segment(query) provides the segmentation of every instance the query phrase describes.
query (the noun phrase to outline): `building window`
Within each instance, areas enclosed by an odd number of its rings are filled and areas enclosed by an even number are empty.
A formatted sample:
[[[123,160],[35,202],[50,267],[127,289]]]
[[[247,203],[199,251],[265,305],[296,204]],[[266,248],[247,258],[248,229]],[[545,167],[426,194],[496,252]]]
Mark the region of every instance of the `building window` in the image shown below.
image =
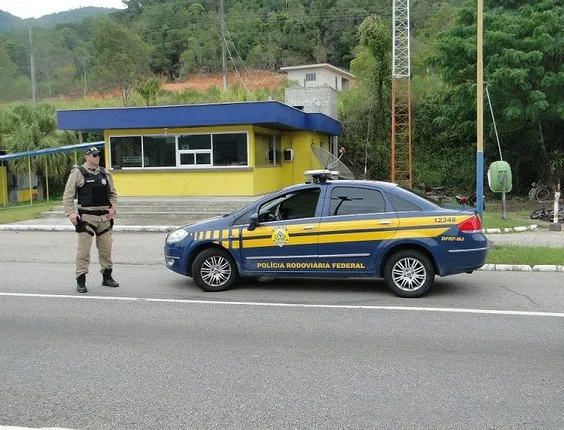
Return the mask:
[[[163,135],[161,136],[143,136],[143,167],[176,167],[176,135]]]
[[[138,167],[142,167],[142,140],[141,136],[121,136],[119,137],[110,137],[110,143],[111,167],[115,169]]]
[[[111,167],[115,169],[127,168],[184,167],[240,166],[248,166],[248,142],[247,133],[218,133],[216,134],[156,135],[134,136],[114,136],[110,138]]]
[[[153,136],[127,136],[111,137],[110,140],[111,167],[115,169],[126,168],[159,167],[176,167],[176,140],[175,135],[170,135],[164,136],[155,135]]]
[[[211,136],[210,134],[197,134],[193,135],[182,135],[178,137],[178,142],[179,164],[181,166],[211,166],[212,145]]]
[[[312,81],[316,81],[316,73],[306,73],[305,78],[306,82]]]
[[[277,135],[262,134],[258,133],[255,136],[255,166],[264,166],[281,165],[281,137]]]
[[[244,166],[248,165],[248,154],[247,133],[227,133],[225,134],[212,134],[213,146],[213,166]]]

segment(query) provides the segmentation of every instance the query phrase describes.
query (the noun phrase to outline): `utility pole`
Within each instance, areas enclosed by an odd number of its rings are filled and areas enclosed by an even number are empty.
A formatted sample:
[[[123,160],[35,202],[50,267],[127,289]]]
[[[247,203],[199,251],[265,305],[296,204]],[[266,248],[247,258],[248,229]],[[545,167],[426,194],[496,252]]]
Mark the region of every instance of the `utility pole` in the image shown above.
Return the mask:
[[[30,47],[30,59],[31,73],[32,93],[32,97],[33,105],[37,104],[36,103],[36,89],[35,72],[35,68],[33,50],[32,37],[31,20],[32,19],[28,20],[29,41]]]
[[[483,139],[483,109],[484,99],[483,95],[484,91],[483,66],[483,0],[477,0],[477,95],[477,137],[476,182],[477,183],[476,206],[479,217],[483,221],[483,162],[484,158]]]
[[[222,56],[223,85],[225,91],[228,89],[227,70],[227,66],[226,49],[227,51],[226,42],[226,28],[224,6],[224,0],[220,0],[220,22],[221,34]]]

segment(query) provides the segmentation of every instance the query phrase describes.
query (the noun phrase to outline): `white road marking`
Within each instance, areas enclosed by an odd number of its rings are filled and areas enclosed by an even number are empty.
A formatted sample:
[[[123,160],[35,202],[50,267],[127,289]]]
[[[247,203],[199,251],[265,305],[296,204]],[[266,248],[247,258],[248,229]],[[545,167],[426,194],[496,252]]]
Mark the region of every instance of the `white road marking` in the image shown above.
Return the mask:
[[[73,430],[71,429],[62,428],[56,427],[46,427],[36,428],[22,427],[8,426],[4,426],[0,425],[0,430]]]
[[[168,299],[121,297],[89,296],[67,295],[43,294],[13,293],[0,293],[1,296],[40,298],[52,298],[94,300],[126,301],[133,302],[137,301],[146,302],[167,303],[190,304],[222,305],[233,306],[279,307],[302,308],[337,309],[385,310],[392,311],[407,311],[430,312],[455,313],[500,315],[551,317],[564,318],[564,313],[554,312],[516,311],[492,309],[454,308],[442,308],[407,306],[386,306],[364,305],[340,305],[318,304],[282,303],[225,301],[179,299]]]

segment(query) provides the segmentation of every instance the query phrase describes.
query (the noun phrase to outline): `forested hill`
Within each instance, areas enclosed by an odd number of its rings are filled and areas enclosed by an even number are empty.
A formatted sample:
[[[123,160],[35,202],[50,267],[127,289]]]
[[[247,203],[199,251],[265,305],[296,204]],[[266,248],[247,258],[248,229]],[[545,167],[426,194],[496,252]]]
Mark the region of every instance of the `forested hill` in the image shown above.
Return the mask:
[[[72,10],[46,15],[33,20],[33,25],[42,28],[53,28],[60,24],[67,24],[78,23],[88,17],[94,17],[102,15],[107,15],[116,11],[119,9],[98,7],[85,7]],[[0,10],[0,32],[4,32],[14,30],[18,30],[27,28],[27,20],[18,17],[4,11]]]

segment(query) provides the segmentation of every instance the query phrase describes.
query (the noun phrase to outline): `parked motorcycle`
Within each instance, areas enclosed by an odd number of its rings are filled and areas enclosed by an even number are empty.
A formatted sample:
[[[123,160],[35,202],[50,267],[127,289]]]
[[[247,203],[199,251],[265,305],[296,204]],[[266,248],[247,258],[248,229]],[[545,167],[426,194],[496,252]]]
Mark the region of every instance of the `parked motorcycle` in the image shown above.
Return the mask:
[[[465,206],[472,207],[476,207],[477,198],[477,194],[475,191],[468,196],[460,195],[456,195],[455,198],[458,204]],[[487,209],[486,208],[485,201],[483,201],[483,210]]]

